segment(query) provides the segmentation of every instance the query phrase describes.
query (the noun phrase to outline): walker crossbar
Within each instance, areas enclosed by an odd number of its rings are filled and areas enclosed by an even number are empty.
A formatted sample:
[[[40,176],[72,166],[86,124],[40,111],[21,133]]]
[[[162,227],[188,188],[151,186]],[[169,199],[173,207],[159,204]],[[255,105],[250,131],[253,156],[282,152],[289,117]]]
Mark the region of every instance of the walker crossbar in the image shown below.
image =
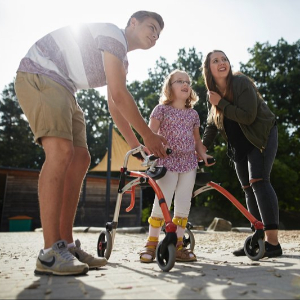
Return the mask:
[[[192,197],[194,197],[202,193],[202,192],[214,189],[226,197],[252,224],[255,232],[247,238],[244,244],[244,249],[245,253],[250,259],[254,260],[258,260],[263,257],[265,251],[264,236],[264,224],[256,219],[235,197],[224,188],[215,182],[211,181],[211,173],[205,173],[201,167],[204,166],[204,162],[202,161],[198,163],[199,169],[196,181],[201,187],[194,192]]]

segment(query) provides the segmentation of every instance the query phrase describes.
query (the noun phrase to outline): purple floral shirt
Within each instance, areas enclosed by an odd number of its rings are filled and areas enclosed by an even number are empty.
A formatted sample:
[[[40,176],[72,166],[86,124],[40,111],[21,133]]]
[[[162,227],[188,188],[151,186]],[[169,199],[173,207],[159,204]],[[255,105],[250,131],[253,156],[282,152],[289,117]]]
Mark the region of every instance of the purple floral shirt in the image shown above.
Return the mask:
[[[172,152],[167,158],[159,159],[158,164],[166,167],[169,171],[181,173],[187,172],[196,168],[198,164],[197,156],[195,152],[195,144],[193,132],[195,127],[200,127],[200,121],[198,113],[193,109],[178,109],[168,105],[158,104],[153,110],[149,118],[154,118],[160,121],[159,133],[167,139],[169,147],[172,149]]]

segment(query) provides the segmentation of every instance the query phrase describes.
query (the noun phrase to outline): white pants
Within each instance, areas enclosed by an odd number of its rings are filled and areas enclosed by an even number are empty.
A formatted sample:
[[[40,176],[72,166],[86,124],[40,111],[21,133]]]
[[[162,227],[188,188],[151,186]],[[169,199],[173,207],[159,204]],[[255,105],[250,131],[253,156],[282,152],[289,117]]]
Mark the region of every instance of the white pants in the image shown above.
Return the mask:
[[[175,193],[174,200],[174,216],[183,218],[187,218],[189,214],[191,203],[191,199],[196,176],[197,169],[195,169],[185,173],[180,173],[167,171],[164,177],[158,180],[157,179],[157,183],[161,189],[161,190],[164,195],[168,208],[170,209],[174,193]],[[155,198],[151,215],[153,217],[159,218],[163,219],[163,215],[161,209],[159,205],[157,195]]]

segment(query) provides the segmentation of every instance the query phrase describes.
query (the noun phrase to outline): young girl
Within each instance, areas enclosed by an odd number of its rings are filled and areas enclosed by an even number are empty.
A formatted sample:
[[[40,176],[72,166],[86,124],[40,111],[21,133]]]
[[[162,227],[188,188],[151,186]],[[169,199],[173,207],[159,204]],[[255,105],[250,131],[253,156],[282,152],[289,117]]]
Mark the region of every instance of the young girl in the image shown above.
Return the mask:
[[[172,152],[167,158],[159,159],[158,164],[166,167],[167,169],[165,176],[157,181],[165,197],[166,203],[170,207],[174,193],[174,217],[172,221],[177,225],[177,245],[176,260],[188,262],[197,260],[195,254],[183,247],[183,237],[190,209],[192,192],[194,186],[198,162],[198,158],[204,160],[207,165],[207,158],[212,156],[206,155],[206,150],[202,143],[199,132],[200,122],[198,114],[192,107],[198,101],[198,97],[191,87],[191,80],[189,76],[186,72],[179,70],[175,70],[166,77],[162,90],[161,96],[158,104],[151,113],[149,126],[153,132],[158,133],[165,137]],[[152,262],[155,257],[155,252],[161,228],[164,223],[163,215],[160,208],[157,197],[155,198],[151,215],[148,220],[149,224],[149,235],[145,247],[140,253],[140,261],[147,263]]]

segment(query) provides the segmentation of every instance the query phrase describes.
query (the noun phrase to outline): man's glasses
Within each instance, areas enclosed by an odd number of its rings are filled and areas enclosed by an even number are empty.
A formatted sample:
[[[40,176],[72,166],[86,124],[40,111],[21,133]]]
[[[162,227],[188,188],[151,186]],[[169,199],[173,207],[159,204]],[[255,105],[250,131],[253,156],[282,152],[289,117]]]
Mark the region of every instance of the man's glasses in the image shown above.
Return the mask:
[[[175,83],[177,83],[181,85],[185,84],[185,83],[189,86],[193,85],[192,84],[190,81],[178,80],[177,80],[172,83],[170,84],[173,85]]]

